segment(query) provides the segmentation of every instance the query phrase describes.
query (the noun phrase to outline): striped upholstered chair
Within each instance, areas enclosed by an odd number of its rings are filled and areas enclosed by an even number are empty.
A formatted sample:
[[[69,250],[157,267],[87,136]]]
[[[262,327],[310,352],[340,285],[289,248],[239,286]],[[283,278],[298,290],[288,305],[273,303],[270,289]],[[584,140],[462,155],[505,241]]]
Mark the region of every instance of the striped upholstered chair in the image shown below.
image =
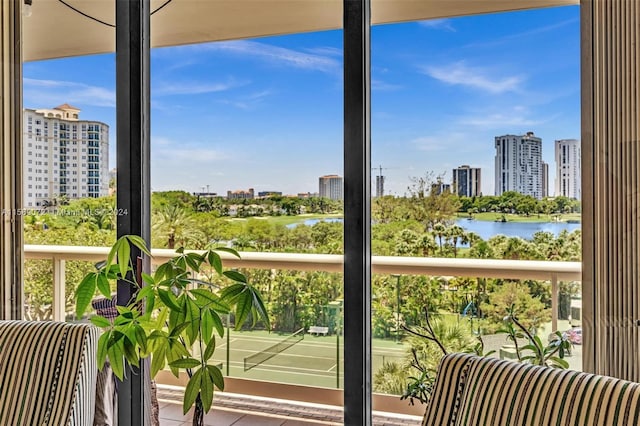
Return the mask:
[[[0,321],[0,426],[93,426],[94,414],[96,375],[96,352],[99,330],[91,325],[50,322]]]
[[[465,354],[453,354],[445,356],[440,364],[433,392],[426,411],[423,425],[438,426],[624,426],[640,425],[640,384],[609,377],[539,366]]]

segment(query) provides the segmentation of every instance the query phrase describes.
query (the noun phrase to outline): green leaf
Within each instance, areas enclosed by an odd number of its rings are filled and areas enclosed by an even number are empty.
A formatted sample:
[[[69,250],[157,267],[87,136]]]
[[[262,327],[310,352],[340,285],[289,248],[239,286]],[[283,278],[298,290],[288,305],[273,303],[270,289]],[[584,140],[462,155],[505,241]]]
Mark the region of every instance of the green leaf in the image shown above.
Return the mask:
[[[250,313],[252,309],[253,302],[251,293],[245,292],[240,294],[236,301],[235,320],[236,320],[235,329],[240,330]]]
[[[211,311],[208,309],[203,309],[201,316],[201,336],[202,340],[206,345],[210,343],[213,332],[213,321]]]
[[[162,289],[158,289],[158,295],[163,303],[174,311],[182,312],[182,307],[178,305],[178,303],[175,297],[172,292]]]
[[[196,305],[194,301],[187,297],[186,302],[186,321],[189,325],[186,330],[188,339],[190,344],[192,344],[195,342],[200,330],[200,308]]]
[[[253,308],[257,313],[258,317],[262,319],[265,324],[267,329],[269,330],[271,329],[270,325],[269,316],[266,307],[262,298],[259,292],[253,287],[249,287],[250,292],[252,293],[253,299]]]
[[[107,328],[112,326],[111,322],[107,319],[101,316],[97,315],[90,317],[91,324],[92,323],[98,327],[103,328]]]
[[[240,254],[234,249],[226,247],[217,247],[212,250],[226,252],[238,258],[241,258]]]
[[[96,287],[96,279],[95,277],[96,273],[91,272],[86,275],[83,279],[78,286],[76,290],[76,316],[78,319],[82,317],[85,312],[90,304],[93,297],[95,293]]]
[[[107,278],[104,273],[98,273],[96,277],[97,281],[97,285],[98,289],[102,295],[108,298],[112,297],[111,296],[111,292],[109,280]]]
[[[158,371],[162,370],[166,364],[166,353],[168,346],[168,341],[165,339],[157,339],[158,345],[154,351],[152,355],[151,366],[151,376],[154,378]]]
[[[190,324],[187,322],[183,322],[175,327],[169,334],[169,338],[177,338]]]
[[[155,283],[154,277],[146,273],[142,272],[141,275],[142,278],[144,283],[145,283],[149,286],[154,285]]]
[[[197,360],[193,358],[182,358],[184,359],[179,359],[174,361],[170,363],[170,366],[177,368],[183,368],[185,369],[194,368],[202,364]]]
[[[206,307],[211,308],[222,314],[228,313],[230,310],[229,306],[224,302],[216,295],[210,291],[203,288],[190,290],[190,293],[195,296],[196,300],[200,303],[201,307]]]
[[[186,414],[193,405],[200,391],[201,383],[201,377],[203,373],[203,369],[198,369],[193,375],[190,379],[186,387],[183,399],[183,413]]]
[[[237,271],[231,270],[227,271],[223,271],[223,275],[230,279],[234,281],[243,283],[247,283],[247,280],[245,275]]]
[[[107,332],[102,334],[98,340],[97,353],[97,360],[99,369],[102,370],[106,360],[107,354],[107,345],[111,334]]]
[[[232,284],[224,288],[220,293],[220,297],[223,301],[228,302],[233,304],[238,296],[246,290],[246,286],[242,284],[236,283],[237,284]]]
[[[141,349],[143,353],[147,354],[147,336],[144,330],[140,325],[136,325],[134,329],[136,341],[138,345]]]
[[[189,253],[185,255],[185,259],[188,266],[196,272],[199,272],[201,263],[203,262],[203,260],[202,256],[196,253]]]
[[[153,292],[154,288],[152,286],[148,285],[139,290],[137,293],[136,298],[136,302],[140,301],[144,298],[153,294]]]
[[[203,369],[204,372],[201,377],[201,397],[203,405],[204,411],[206,414],[210,411],[213,399],[213,379],[210,375],[208,369]]]
[[[113,373],[121,380],[125,379],[124,378],[124,363],[123,358],[124,354],[123,339],[114,341],[116,342],[108,348],[107,352]]]
[[[570,368],[569,367],[569,363],[565,360],[557,357],[552,357],[549,359],[551,359],[555,367],[566,369]]]
[[[221,275],[223,271],[222,266],[222,262],[221,258],[218,253],[215,252],[211,250],[206,253],[208,254],[207,255],[208,263],[215,269],[217,273]]]
[[[114,243],[107,257],[105,268],[109,269],[113,262],[117,254],[119,246],[123,243],[124,237],[121,237]]]
[[[126,235],[125,238],[133,245],[138,248],[142,252],[146,254],[151,257],[151,252],[148,250],[146,242],[139,236],[135,235]]]
[[[207,361],[212,357],[215,351],[216,345],[215,337],[209,341],[209,342],[206,347],[203,357],[204,360]]]
[[[207,369],[212,378],[215,385],[220,391],[224,391],[224,379],[222,373],[218,367],[214,365],[207,365]]]
[[[122,344],[123,348],[123,352],[129,364],[134,366],[139,367],[139,363],[140,357],[139,359],[138,353],[136,349],[135,343],[128,339],[123,339]]]
[[[130,255],[130,247],[127,241],[125,240],[119,245],[117,254],[118,256],[118,261],[120,275],[124,277],[129,269]]]

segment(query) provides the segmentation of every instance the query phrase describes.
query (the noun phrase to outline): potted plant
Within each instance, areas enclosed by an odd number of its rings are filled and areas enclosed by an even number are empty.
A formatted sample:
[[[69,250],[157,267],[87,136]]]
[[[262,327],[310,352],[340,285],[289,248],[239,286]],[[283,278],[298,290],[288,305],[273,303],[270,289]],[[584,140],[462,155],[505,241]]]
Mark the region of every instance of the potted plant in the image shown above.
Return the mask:
[[[226,252],[238,257],[237,251],[227,248],[216,248],[197,253],[177,249],[177,256],[158,266],[153,275],[142,273],[135,274],[130,256],[132,247],[136,247],[148,256],[152,256],[144,241],[139,236],[126,235],[118,239],[111,248],[106,260],[97,270],[86,275],[76,289],[76,314],[79,319],[84,315],[92,300],[98,293],[109,298],[116,282],[122,279],[137,289],[128,305],[117,307],[118,316],[112,321],[99,316],[91,316],[90,321],[104,330],[98,342],[98,364],[101,369],[108,357],[114,373],[121,381],[127,373],[126,365],[139,366],[142,360],[150,357],[151,377],[167,366],[177,378],[182,370],[190,376],[183,399],[184,414],[194,405],[193,425],[203,425],[204,415],[212,406],[214,386],[223,391],[224,381],[220,368],[212,363],[217,338],[225,336],[221,316],[233,311],[235,315],[235,328],[239,329],[251,317],[254,326],[259,319],[269,328],[269,319],[260,293],[248,283],[245,275],[233,270],[223,270],[220,252]],[[210,281],[200,279],[208,269],[214,270],[216,275],[228,279],[231,283],[219,291]]]

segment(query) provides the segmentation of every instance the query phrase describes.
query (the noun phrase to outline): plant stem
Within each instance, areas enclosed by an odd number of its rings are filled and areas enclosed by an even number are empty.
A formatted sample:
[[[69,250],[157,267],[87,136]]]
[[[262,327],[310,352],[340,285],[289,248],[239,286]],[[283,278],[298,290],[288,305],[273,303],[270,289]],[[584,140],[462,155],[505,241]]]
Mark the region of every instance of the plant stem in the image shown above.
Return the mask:
[[[204,411],[200,393],[199,392],[195,402],[195,407],[192,421],[192,425],[195,426],[204,426]]]

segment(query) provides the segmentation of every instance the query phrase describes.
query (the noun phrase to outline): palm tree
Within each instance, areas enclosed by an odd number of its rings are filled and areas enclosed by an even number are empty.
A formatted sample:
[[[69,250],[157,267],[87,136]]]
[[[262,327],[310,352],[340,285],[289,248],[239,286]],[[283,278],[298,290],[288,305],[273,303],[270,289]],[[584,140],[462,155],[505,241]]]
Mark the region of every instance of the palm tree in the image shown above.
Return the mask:
[[[181,238],[193,227],[193,223],[191,219],[183,209],[174,205],[166,205],[154,215],[154,219],[152,229],[160,234],[167,239],[167,247],[170,249],[174,249],[177,238]]]
[[[457,248],[458,250],[457,244],[459,240],[461,244],[465,244],[469,242],[469,240],[465,230],[458,225],[453,225],[448,228],[448,234],[451,239],[454,253],[454,257],[458,258],[457,257]]]
[[[443,251],[443,244],[442,240],[443,238],[446,234],[446,228],[444,224],[440,223],[437,223],[433,225],[432,232],[437,236],[440,250],[440,254],[442,257]]]

